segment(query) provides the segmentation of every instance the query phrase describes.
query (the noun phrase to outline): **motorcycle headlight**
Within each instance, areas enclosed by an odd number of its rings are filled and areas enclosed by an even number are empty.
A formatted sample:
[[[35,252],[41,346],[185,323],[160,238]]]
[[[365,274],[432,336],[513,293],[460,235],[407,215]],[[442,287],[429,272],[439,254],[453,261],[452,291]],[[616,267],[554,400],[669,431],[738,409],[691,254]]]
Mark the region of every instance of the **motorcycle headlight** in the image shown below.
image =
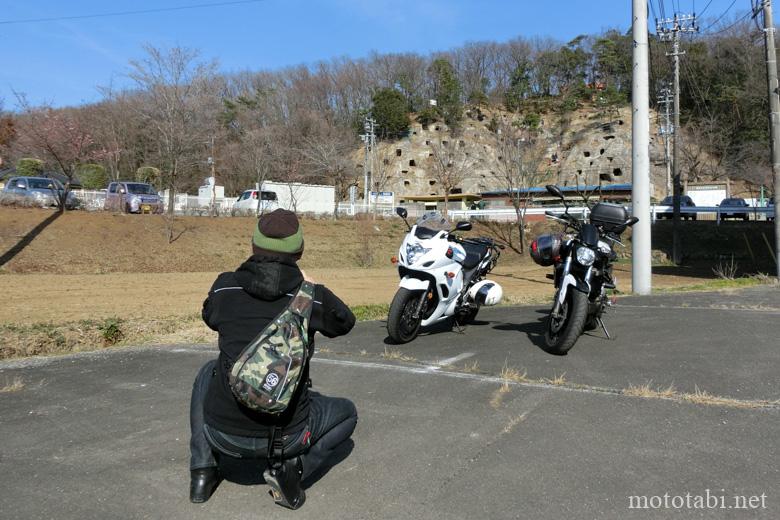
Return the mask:
[[[605,255],[609,255],[610,254],[612,250],[610,246],[607,242],[603,241],[599,240],[601,241],[598,241],[598,248],[601,253]]]
[[[584,266],[589,266],[593,264],[596,256],[594,251],[587,247],[582,246],[576,249],[576,258],[579,263]]]
[[[432,248],[425,248],[418,244],[407,244],[406,249],[406,258],[409,265],[414,264],[417,258],[422,256],[429,252]]]

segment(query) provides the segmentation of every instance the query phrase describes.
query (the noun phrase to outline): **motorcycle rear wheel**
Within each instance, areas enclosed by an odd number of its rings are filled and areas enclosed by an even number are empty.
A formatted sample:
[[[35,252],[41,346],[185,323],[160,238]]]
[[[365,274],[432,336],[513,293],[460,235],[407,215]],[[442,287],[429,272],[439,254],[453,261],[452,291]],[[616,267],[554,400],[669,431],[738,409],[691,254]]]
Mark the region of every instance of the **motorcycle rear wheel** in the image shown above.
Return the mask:
[[[555,319],[551,312],[546,320],[545,341],[548,352],[559,355],[565,355],[574,345],[582,333],[587,319],[588,302],[587,295],[575,289],[570,287],[560,310],[561,317]]]
[[[403,287],[398,289],[390,306],[387,323],[387,328],[388,334],[394,343],[399,344],[407,343],[415,339],[418,334],[423,314],[425,310],[425,303],[419,315],[416,319],[413,316],[423,291],[411,291]]]

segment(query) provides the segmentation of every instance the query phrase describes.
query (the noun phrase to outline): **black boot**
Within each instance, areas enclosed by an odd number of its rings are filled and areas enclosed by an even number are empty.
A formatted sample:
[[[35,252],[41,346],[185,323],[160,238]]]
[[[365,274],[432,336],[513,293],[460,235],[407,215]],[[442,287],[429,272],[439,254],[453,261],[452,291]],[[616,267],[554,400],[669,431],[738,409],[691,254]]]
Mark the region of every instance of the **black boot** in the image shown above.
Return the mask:
[[[217,467],[209,467],[199,469],[191,470],[190,499],[191,503],[201,503],[206,502],[210,498],[221,481],[222,480]]]
[[[305,501],[305,493],[300,484],[303,470],[303,465],[300,457],[296,457],[291,459],[287,459],[281,462],[274,462],[272,466],[265,470],[263,474],[265,480],[271,489],[269,492],[276,503],[284,507],[295,510],[301,507]]]

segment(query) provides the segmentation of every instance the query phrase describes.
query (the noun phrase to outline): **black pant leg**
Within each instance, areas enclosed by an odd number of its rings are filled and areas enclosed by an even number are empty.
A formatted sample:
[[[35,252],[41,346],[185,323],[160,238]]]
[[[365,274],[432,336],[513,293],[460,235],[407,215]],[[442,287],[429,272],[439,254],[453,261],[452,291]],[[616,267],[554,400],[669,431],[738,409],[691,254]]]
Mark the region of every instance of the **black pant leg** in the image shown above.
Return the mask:
[[[190,466],[191,470],[217,466],[217,462],[204,433],[204,403],[213,372],[216,367],[217,360],[211,360],[204,365],[197,374],[192,391],[190,409],[190,418],[191,434],[190,445],[191,457]]]
[[[309,428],[311,435],[311,448],[303,457],[304,472],[303,477],[305,479],[314,473],[326,469],[329,459],[337,452],[339,447],[350,438],[356,426],[357,420],[357,411],[353,403],[347,399],[323,396],[312,391],[310,405]]]

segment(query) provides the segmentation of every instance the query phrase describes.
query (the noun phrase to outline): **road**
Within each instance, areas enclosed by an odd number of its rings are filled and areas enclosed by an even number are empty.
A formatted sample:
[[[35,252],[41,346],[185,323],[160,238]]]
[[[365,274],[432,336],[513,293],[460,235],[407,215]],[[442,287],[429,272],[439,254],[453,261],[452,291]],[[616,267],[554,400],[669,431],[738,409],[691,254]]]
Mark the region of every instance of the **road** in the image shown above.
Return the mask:
[[[780,289],[761,287],[734,292],[623,298],[604,320],[615,338],[610,342],[598,334],[583,337],[567,356],[551,356],[538,348],[543,308],[507,307],[482,310],[477,322],[461,332],[432,331],[405,346],[388,345],[382,322],[361,322],[349,336],[333,340],[320,339],[312,371],[316,390],[352,398],[361,414],[350,454],[308,490],[305,508],[293,513],[272,505],[254,474],[234,474],[204,506],[188,503],[188,393],[196,369],[215,354],[213,345],[134,348],[0,363],[0,385],[10,390],[0,394],[0,510],[3,518],[105,519],[112,518],[304,518],[431,519],[454,518],[780,518],[780,468],[777,443],[780,354]],[[676,388],[671,400],[629,396],[622,391],[649,383],[649,388]],[[692,402],[680,396],[707,391],[710,404]],[[501,373],[526,376],[503,386]],[[648,509],[630,508],[636,497],[647,499]]]

